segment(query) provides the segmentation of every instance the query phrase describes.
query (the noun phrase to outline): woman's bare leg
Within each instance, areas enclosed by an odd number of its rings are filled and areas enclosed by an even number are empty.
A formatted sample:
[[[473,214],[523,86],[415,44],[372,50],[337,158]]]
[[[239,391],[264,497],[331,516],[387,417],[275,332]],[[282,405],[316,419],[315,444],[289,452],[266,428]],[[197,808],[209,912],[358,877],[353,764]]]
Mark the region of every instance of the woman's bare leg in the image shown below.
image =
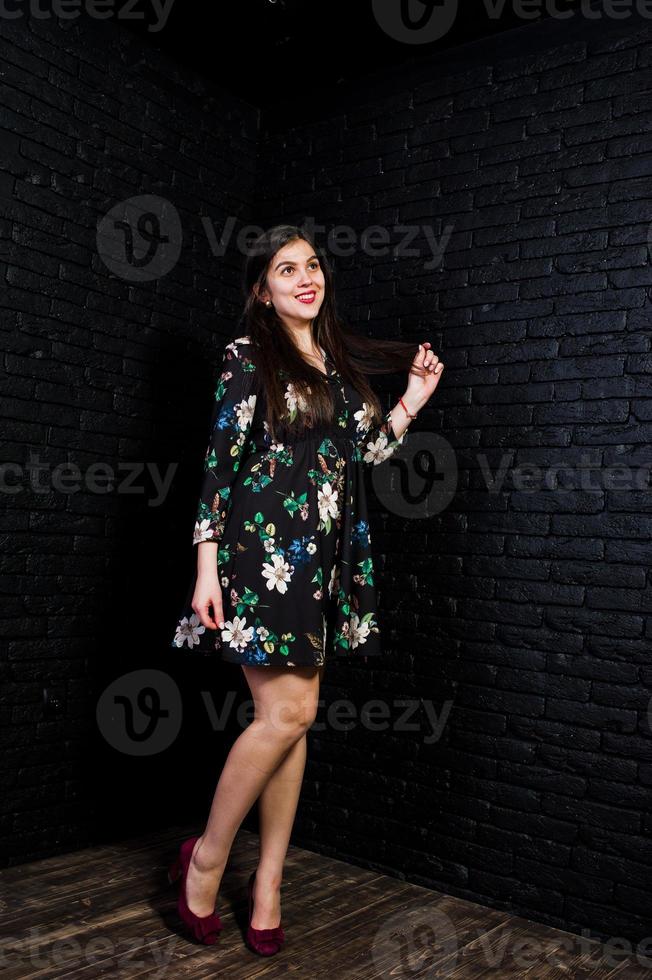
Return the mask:
[[[311,667],[279,668],[242,666],[255,704],[255,718],[236,740],[231,748],[216,788],[205,830],[195,845],[187,879],[187,900],[192,911],[201,916],[214,912],[216,897],[232,844],[241,823],[273,774],[296,743],[304,738],[316,715],[320,676],[318,668]]]
[[[259,929],[273,928],[279,925],[281,918],[281,903],[280,890],[283,874],[283,870],[295,817],[303,779],[307,754],[307,735],[305,734],[296,741],[268,781],[259,797],[260,852],[254,890],[254,910],[252,926]],[[320,685],[325,667],[319,669]]]

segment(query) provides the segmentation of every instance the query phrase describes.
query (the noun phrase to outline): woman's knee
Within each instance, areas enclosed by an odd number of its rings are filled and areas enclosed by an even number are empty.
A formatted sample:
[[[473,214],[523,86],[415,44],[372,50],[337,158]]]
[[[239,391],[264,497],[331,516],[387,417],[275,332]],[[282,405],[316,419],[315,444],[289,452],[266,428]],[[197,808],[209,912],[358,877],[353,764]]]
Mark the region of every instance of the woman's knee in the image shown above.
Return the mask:
[[[316,716],[316,707],[310,699],[278,699],[272,705],[268,705],[261,713],[256,712],[256,717],[263,721],[272,736],[285,741],[294,742],[305,734],[313,724]]]
[[[312,725],[316,717],[319,705],[320,673],[314,669],[300,668],[288,673],[286,668],[279,668],[278,673],[269,675],[271,683],[259,685],[257,677],[252,683],[252,692],[254,696],[255,720],[264,725],[270,736],[291,743],[304,735]]]

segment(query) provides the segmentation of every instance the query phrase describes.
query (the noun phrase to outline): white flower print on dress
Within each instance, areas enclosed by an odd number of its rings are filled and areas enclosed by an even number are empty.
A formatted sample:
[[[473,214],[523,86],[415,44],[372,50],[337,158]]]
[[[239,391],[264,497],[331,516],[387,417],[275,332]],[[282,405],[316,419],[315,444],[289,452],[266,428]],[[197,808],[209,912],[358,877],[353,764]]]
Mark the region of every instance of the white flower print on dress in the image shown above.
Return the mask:
[[[349,635],[352,649],[355,649],[359,644],[363,644],[366,640],[370,633],[370,627],[368,621],[360,622],[358,615],[355,613],[351,613],[350,620],[350,626]]]
[[[195,653],[217,655],[227,662],[265,666],[321,665],[330,656],[379,655],[382,651],[373,582],[366,499],[361,479],[363,467],[386,460],[404,441],[393,431],[392,410],[376,421],[374,411],[331,364],[327,364],[334,411],[332,424],[288,443],[280,434],[275,441],[267,424],[265,393],[258,390],[255,352],[249,338],[243,336],[227,347],[215,390],[198,502],[194,518],[194,543],[208,540],[220,545],[216,551],[217,569],[223,592],[225,625],[219,633],[204,626],[190,604],[196,584],[194,575],[178,619],[173,645]],[[298,381],[282,380],[283,410],[311,428],[311,397]]]
[[[357,436],[360,448],[367,450],[362,457],[364,463],[376,465],[383,462],[393,454],[397,447],[402,445],[406,434],[405,430],[398,439],[394,438],[390,441],[388,433],[383,430],[391,428],[391,411],[385,414],[382,425],[374,428],[370,438],[366,440],[366,435],[370,432],[374,417],[373,407],[363,400],[362,408],[352,414],[357,423],[356,434],[362,432],[362,436]]]
[[[297,408],[302,412],[306,412],[309,406],[305,399],[295,387],[293,383],[288,383],[286,387],[285,398],[288,406],[288,410],[291,415],[296,412]]]
[[[235,410],[238,422],[238,426],[245,435],[253,420],[256,403],[257,399],[255,395],[252,395],[245,399],[235,406]]]
[[[329,517],[338,518],[340,515],[338,504],[338,493],[333,488],[332,484],[327,482],[318,489],[318,505],[320,517],[322,524],[325,524]]]
[[[272,560],[272,564],[268,563],[263,563],[262,572],[263,577],[267,579],[267,588],[271,591],[275,588],[281,593],[287,593],[287,584],[290,580],[293,567],[288,564],[282,555],[276,553],[271,556]]]
[[[222,639],[237,650],[243,650],[251,641],[254,634],[254,626],[245,629],[246,618],[241,618],[236,615],[232,621],[227,621],[224,628],[221,632]]]
[[[202,541],[211,540],[215,535],[215,527],[213,523],[210,519],[204,519],[195,523],[193,538],[193,544],[197,544]]]
[[[377,464],[382,462],[393,454],[393,449],[388,448],[388,437],[382,432],[375,442],[369,442],[366,447],[368,451],[363,454],[363,462]]]
[[[356,420],[357,424],[357,430],[365,433],[370,429],[373,419],[373,408],[367,402],[363,401],[363,407],[352,414]]]
[[[202,624],[198,615],[194,611],[190,618],[184,617],[178,622],[173,643],[179,648],[186,642],[191,649],[194,645],[199,645],[200,640],[199,637],[206,631],[206,627]]]
[[[331,570],[330,578],[328,585],[328,594],[331,598],[335,593],[338,584],[339,576],[339,569],[335,564]]]

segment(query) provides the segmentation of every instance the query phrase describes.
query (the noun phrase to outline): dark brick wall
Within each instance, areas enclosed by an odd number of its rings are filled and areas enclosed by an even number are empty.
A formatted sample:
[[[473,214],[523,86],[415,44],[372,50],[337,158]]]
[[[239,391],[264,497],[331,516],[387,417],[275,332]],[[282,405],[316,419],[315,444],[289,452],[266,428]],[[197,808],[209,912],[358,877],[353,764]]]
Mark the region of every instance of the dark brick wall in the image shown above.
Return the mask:
[[[648,252],[650,29],[644,24],[558,22],[528,28],[332,94],[296,128],[297,115],[270,117],[257,145],[257,114],[108,24],[0,23],[4,75],[0,183],[3,198],[4,364],[2,391],[13,431],[5,458],[25,462],[31,448],[47,465],[154,462],[177,469],[162,507],[147,506],[153,488],[139,472],[134,483],[148,494],[17,493],[2,516],[6,546],[2,723],[5,737],[2,848],[16,861],[94,840],[103,821],[126,830],[189,815],[176,790],[184,752],[196,759],[202,819],[214,782],[197,747],[204,730],[189,712],[171,762],[164,752],[145,765],[93,742],[96,697],[110,678],[143,666],[178,672],[185,703],[209,683],[219,708],[225,675],[175,663],[166,648],[189,563],[188,518],[195,495],[216,358],[240,308],[237,250],[217,260],[209,250],[199,216],[264,224],[313,216],[319,224],[387,228],[393,247],[416,225],[415,254],[368,255],[362,247],[336,260],[339,304],[355,325],[384,335],[431,341],[447,366],[443,382],[413,431],[443,435],[458,461],[457,491],[446,509],[412,520],[376,502],[372,527],[388,656],[381,665],[328,667],[323,699],[388,704],[390,727],[377,733],[358,720],[347,733],[331,725],[311,733],[309,760],[295,835],[296,843],[545,922],[635,939],[649,934],[651,741],[647,714],[650,695],[649,492],[644,488],[529,492],[512,485],[512,466],[642,466],[650,462]],[[182,217],[185,244],[173,271],[150,283],[127,283],[108,272],[96,254],[95,224],[115,202],[144,192],[172,201]],[[430,253],[424,225],[438,238],[452,225],[441,268],[425,268]],[[509,472],[499,493],[488,493],[480,462],[495,471],[506,454]],[[433,742],[423,703],[445,719],[441,738]],[[388,407],[404,382],[390,377],[377,383]],[[59,711],[42,708],[43,687],[62,703]]]
[[[192,785],[185,799],[169,783],[188,747],[181,738],[173,765],[167,752],[142,760],[114,750],[97,731],[95,708],[108,681],[142,667],[183,669],[182,657],[173,662],[168,650],[194,555],[191,545],[192,515],[205,448],[216,369],[240,308],[240,256],[232,241],[223,256],[213,255],[201,218],[210,218],[218,237],[230,215],[241,225],[252,219],[258,111],[179,67],[113,21],[76,20],[0,20],[0,57],[3,63],[0,157],[3,370],[0,385],[6,424],[2,460],[23,467],[35,458],[50,470],[68,462],[79,468],[75,493],[57,489],[47,471],[39,479],[46,492],[35,492],[24,472],[7,477],[20,491],[3,497],[3,535],[2,778],[0,844],[3,860],[16,862],[76,846],[138,826],[151,827],[191,814]],[[184,232],[180,258],[167,274],[149,281],[131,281],[109,270],[98,252],[97,224],[116,203],[140,194],[155,195],[175,206]],[[115,483],[109,491],[95,492],[87,485],[95,465],[106,466]],[[149,467],[173,483],[159,498]],[[192,730],[192,717],[184,719],[183,731]]]
[[[649,478],[651,428],[649,206],[652,172],[652,29],[647,25],[604,22],[544,23],[441,56],[409,73],[385,73],[325,104],[318,120],[285,130],[282,111],[264,120],[261,156],[267,219],[312,217],[327,226],[350,226],[359,245],[364,229],[380,224],[395,248],[416,225],[416,256],[356,254],[338,259],[339,299],[352,320],[371,332],[432,343],[446,365],[442,384],[411,431],[438,434],[452,446],[458,467],[456,495],[443,512],[410,520],[390,505],[374,512],[389,657],[366,673],[333,666],[327,698],[382,699],[397,723],[400,699],[429,701],[448,718],[439,741],[424,744],[429,729],[423,708],[411,715],[419,730],[372,731],[358,721],[351,734],[315,733],[299,828],[313,846],[450,892],[574,930],[592,926],[607,938],[650,936],[652,742],[649,723],[652,590],[649,577],[652,512]],[[592,490],[529,489],[512,482],[512,470],[527,463],[550,475],[550,467],[597,468]],[[422,227],[451,232],[440,268],[424,267],[431,253]],[[645,482],[608,486],[603,468],[627,465]],[[496,494],[487,489],[481,461],[493,472],[505,461],[505,482]],[[379,383],[389,408],[405,381]]]

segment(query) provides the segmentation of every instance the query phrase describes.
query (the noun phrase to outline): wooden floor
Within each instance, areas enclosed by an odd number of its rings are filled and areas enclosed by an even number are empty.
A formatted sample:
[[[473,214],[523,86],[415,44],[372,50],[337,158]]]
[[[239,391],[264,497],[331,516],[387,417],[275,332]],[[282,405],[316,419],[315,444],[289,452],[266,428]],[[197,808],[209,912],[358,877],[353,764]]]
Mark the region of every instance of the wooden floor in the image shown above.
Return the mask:
[[[218,947],[202,947],[184,938],[176,911],[176,894],[165,875],[182,839],[202,831],[199,827],[186,827],[101,847],[91,848],[0,871],[3,898],[0,902],[0,972],[3,980],[22,978],[148,978],[152,980],[279,977],[338,980],[466,978],[618,978],[650,977],[650,972],[634,962],[611,965],[598,944],[582,948],[577,936],[293,847],[289,851],[282,890],[282,918],[287,940],[282,952],[268,959],[245,948],[247,878],[256,863],[257,837],[242,829],[238,832],[216,905],[225,927]]]

